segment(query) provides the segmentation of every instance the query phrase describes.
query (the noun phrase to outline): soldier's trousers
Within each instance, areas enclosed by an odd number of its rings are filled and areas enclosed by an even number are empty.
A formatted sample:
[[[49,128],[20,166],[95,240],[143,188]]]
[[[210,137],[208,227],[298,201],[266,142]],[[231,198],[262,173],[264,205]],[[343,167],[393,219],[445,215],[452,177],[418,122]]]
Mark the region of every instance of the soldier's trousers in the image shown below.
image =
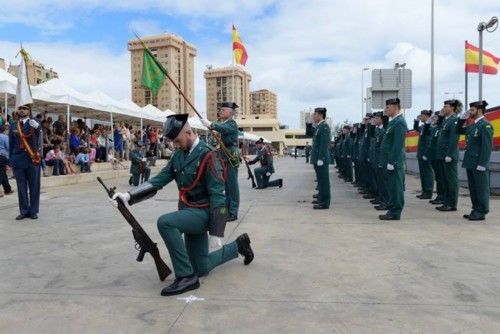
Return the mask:
[[[239,205],[239,198],[238,171],[238,167],[233,167],[226,160],[227,178],[225,185],[226,199],[226,205],[228,209],[229,215],[232,216],[238,217]]]
[[[209,253],[207,230],[208,232],[209,213],[209,209],[186,208],[178,211],[162,215],[158,219],[157,224],[159,232],[163,239],[169,252],[174,272],[176,277],[183,277],[188,276],[194,273],[200,276],[206,275],[215,267],[238,257],[237,245],[235,241],[232,242],[215,251]],[[184,241],[181,235],[184,234]]]
[[[133,173],[131,177],[132,178],[131,182],[133,186],[138,186],[140,181],[140,176],[142,176],[138,173]],[[148,181],[150,174],[150,168],[146,166],[144,169],[144,182]]]
[[[352,182],[353,174],[352,159],[350,158],[345,158],[345,171],[344,178],[347,180],[351,180]]]
[[[354,161],[354,178],[356,183],[358,183],[360,182],[359,175],[359,162],[356,158]]]
[[[450,162],[445,162],[445,160],[440,160],[441,162],[443,177],[443,185],[445,194],[444,201],[444,205],[449,207],[456,208],[458,200],[458,170],[457,161],[453,160]]]
[[[436,191],[437,195],[436,199],[439,200],[443,201],[444,199],[445,194],[443,180],[443,173],[441,165],[441,160],[434,160],[431,162],[431,166],[433,170],[435,179],[436,181]]]
[[[325,164],[320,167],[316,165],[314,167],[316,175],[318,187],[318,195],[317,200],[319,205],[329,207],[331,199],[330,187],[329,170],[329,164]]]
[[[388,200],[387,204],[388,210],[388,214],[400,218],[401,213],[404,206],[404,168],[396,168],[391,171],[387,170],[385,171],[386,175],[388,195]]]
[[[418,159],[419,170],[421,185],[422,193],[427,193],[432,194],[433,190],[433,177],[434,179],[433,171],[431,165],[431,164],[428,160],[426,161],[422,159]]]
[[[41,166],[30,164],[25,167],[17,167],[12,169],[15,177],[18,191],[18,197],[20,214],[26,215],[39,214],[40,190],[40,174]]]
[[[369,168],[367,172],[369,183],[369,190],[373,195],[377,195],[378,191],[378,187],[376,178],[375,177],[376,174],[375,173],[376,167],[372,166],[374,165],[368,164]]]
[[[375,171],[375,177],[377,181],[378,197],[381,203],[387,205],[389,199],[387,198],[389,197],[387,189],[387,178],[383,168],[382,167],[378,167]]]
[[[484,216],[489,212],[489,194],[490,190],[489,183],[489,171],[487,170],[482,172],[475,169],[466,169],[470,196],[472,204],[472,213],[477,215]]]
[[[264,167],[258,167],[254,169],[254,173],[258,187],[263,188],[271,187],[275,187],[279,186],[279,181],[277,180],[269,181],[270,177],[265,174],[268,172],[268,168]]]

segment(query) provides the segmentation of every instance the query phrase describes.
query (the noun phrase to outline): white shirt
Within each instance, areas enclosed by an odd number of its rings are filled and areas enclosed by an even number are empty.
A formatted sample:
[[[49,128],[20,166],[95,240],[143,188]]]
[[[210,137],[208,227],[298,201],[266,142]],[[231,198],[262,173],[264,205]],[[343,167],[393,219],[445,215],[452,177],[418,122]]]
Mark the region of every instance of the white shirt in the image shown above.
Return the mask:
[[[485,117],[484,116],[484,115],[474,120],[475,124],[476,123]]]
[[[189,151],[188,157],[189,156],[196,146],[199,144],[200,140],[198,136],[197,136],[195,141],[191,147]]]
[[[397,117],[403,114],[402,113],[401,111],[400,113],[399,113],[393,117],[390,118],[391,121]]]
[[[29,117],[26,117],[20,120],[23,122],[23,126],[28,120],[29,122]]]

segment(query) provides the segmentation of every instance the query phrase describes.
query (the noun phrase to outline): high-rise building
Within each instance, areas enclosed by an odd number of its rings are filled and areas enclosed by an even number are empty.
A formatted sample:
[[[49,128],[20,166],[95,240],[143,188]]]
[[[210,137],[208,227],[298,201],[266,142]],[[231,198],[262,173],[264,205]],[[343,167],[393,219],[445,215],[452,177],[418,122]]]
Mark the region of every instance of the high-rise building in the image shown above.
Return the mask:
[[[171,34],[160,34],[141,38],[154,55],[163,66],[174,81],[181,89],[194,106],[194,59],[196,55],[196,49],[193,45],[188,43],[178,36]],[[142,107],[148,104],[151,104],[162,110],[169,109],[177,113],[186,113],[193,114],[193,111],[185,101],[174,86],[166,78],[157,95],[153,97],[150,90],[141,86],[143,59],[143,47],[138,39],[133,39],[128,42],[128,49],[131,53],[131,78],[132,100],[138,105]]]
[[[312,123],[312,115],[314,112],[314,108],[310,108],[299,112],[301,113],[300,114],[300,129],[306,129],[306,123]],[[332,119],[328,116],[327,116],[325,120],[325,121],[332,129]],[[328,111],[327,114],[328,115]]]
[[[251,106],[251,115],[256,117],[263,118],[270,118],[277,119],[277,95],[273,92],[266,89],[250,92]]]
[[[214,69],[208,66],[204,73],[204,77],[206,80],[206,98],[207,118],[212,121],[217,119],[217,113],[222,103],[227,101],[234,102],[239,106],[239,115],[249,115],[251,111],[250,93],[249,91],[251,78],[250,74],[246,72],[242,66],[231,66]]]
[[[53,70],[52,68],[46,69],[43,64],[35,60],[28,62],[26,66],[27,69],[28,81],[30,85],[37,85],[47,81],[54,78],[58,78],[58,73]],[[13,65],[11,63],[7,71],[11,74],[17,77],[19,70],[19,65]]]

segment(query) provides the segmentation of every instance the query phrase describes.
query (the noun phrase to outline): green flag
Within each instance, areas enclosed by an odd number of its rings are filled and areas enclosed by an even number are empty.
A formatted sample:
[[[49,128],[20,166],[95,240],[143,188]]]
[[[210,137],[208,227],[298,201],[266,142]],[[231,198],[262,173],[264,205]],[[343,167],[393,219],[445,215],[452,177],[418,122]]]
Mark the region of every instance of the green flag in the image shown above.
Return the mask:
[[[144,50],[143,57],[143,63],[142,80],[141,82],[143,87],[149,88],[151,91],[153,96],[156,96],[164,81],[165,75],[151,54],[146,50]]]

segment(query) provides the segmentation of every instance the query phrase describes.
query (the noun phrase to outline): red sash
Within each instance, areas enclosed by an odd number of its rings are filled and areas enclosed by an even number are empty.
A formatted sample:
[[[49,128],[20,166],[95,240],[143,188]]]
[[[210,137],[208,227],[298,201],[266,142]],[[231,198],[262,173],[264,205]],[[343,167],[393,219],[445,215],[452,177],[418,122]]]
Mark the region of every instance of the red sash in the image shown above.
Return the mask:
[[[22,121],[18,121],[20,122],[17,122],[17,129],[20,136],[21,141],[20,144],[20,148],[25,150],[30,157],[34,165],[40,165],[41,161],[41,157],[38,151],[33,150],[33,149],[26,138],[31,138],[33,135],[34,131],[32,128],[29,135],[25,135],[21,126]]]

